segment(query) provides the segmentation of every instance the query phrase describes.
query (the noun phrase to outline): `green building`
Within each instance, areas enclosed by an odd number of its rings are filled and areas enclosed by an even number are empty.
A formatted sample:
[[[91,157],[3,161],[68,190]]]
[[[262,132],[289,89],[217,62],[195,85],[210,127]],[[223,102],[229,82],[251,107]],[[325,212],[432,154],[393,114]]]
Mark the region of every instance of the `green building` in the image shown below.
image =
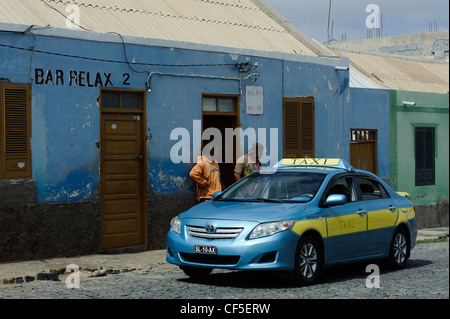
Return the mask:
[[[415,92],[390,90],[390,182],[394,189],[409,193],[415,206],[419,221],[419,227],[424,228],[442,226],[448,226],[449,172],[449,94],[443,94]]]

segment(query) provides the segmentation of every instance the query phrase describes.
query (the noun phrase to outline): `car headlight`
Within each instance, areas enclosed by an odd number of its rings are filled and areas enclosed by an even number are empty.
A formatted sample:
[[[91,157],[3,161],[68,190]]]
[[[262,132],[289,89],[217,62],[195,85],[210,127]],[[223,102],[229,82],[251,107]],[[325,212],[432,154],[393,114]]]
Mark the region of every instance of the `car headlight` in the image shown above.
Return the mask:
[[[172,230],[178,234],[182,233],[181,232],[181,219],[177,216],[173,218],[172,219],[170,223],[170,227],[171,225]]]
[[[262,223],[255,227],[251,233],[248,239],[252,239],[269,236],[289,229],[294,225],[295,220],[285,220],[283,221],[272,222],[266,223]]]

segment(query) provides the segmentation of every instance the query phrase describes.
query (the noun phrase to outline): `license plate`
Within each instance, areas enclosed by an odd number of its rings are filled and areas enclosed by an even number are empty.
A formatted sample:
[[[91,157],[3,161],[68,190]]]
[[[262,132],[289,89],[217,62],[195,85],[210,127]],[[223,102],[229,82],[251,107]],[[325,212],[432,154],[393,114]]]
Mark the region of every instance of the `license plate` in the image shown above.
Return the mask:
[[[217,253],[217,248],[214,246],[194,246],[194,252],[200,254],[212,254],[216,255]]]

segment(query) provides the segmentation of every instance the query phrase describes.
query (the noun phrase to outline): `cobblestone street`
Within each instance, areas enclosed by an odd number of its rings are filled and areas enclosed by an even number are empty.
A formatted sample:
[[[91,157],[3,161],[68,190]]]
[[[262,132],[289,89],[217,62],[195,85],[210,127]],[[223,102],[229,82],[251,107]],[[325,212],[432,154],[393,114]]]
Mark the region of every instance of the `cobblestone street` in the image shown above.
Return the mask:
[[[93,269],[80,269],[80,289],[69,289],[66,285],[67,274],[59,274],[59,281],[46,281],[36,280],[29,282],[6,284],[0,284],[0,298],[13,299],[44,299],[48,298],[63,299],[221,299],[346,299],[449,299],[449,241],[436,243],[420,243],[413,249],[407,268],[399,271],[392,271],[381,266],[379,288],[366,288],[366,280],[370,273],[366,271],[367,263],[328,268],[317,285],[305,287],[294,287],[289,285],[287,279],[272,273],[214,270],[209,278],[201,281],[189,279],[179,268],[165,262],[161,250],[159,258],[146,266],[135,268],[110,268],[106,265],[94,274]]]

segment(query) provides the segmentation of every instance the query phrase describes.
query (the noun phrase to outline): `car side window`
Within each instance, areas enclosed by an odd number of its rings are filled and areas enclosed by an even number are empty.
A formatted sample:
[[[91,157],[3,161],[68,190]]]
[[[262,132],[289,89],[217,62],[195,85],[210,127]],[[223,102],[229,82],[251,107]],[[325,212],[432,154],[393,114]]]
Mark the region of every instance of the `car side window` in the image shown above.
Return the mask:
[[[328,192],[326,197],[327,197],[334,194],[341,194],[346,196],[347,200],[347,202],[352,202],[356,201],[356,198],[355,189],[353,186],[353,178],[351,177],[342,177],[335,181],[330,188]]]
[[[359,186],[361,192],[362,200],[371,200],[376,199],[389,198],[389,196],[383,186],[378,182],[374,180],[367,178],[361,177],[357,177],[357,182]]]

